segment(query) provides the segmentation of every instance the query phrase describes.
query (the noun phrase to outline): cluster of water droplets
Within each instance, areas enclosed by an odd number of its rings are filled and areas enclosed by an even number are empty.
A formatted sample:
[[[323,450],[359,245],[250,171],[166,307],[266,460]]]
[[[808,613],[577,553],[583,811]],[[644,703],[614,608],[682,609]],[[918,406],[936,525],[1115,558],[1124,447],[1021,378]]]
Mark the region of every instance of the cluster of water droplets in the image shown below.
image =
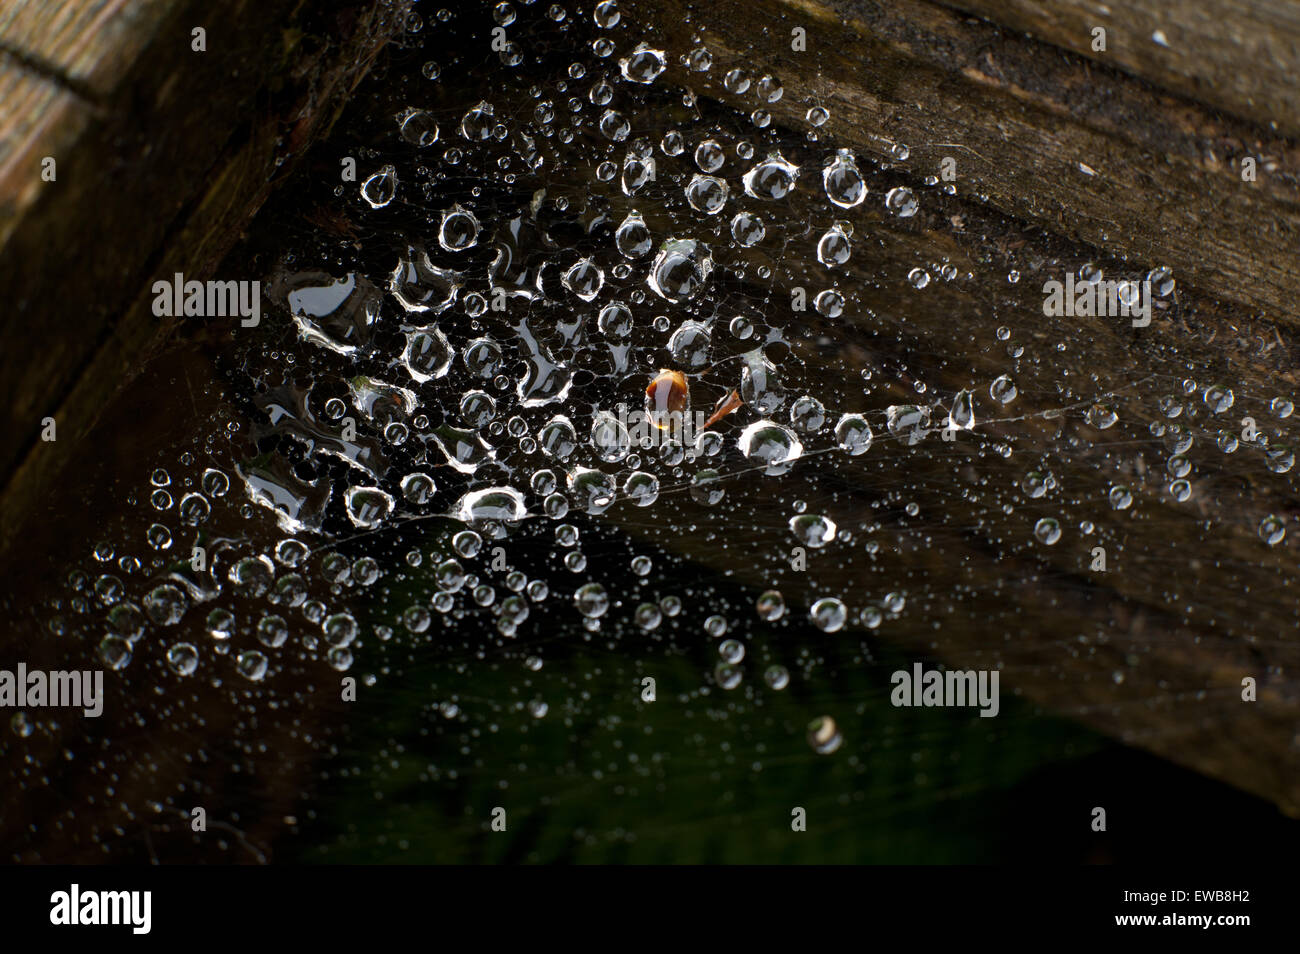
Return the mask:
[[[417,96],[394,113],[390,141],[360,153],[361,174],[341,187],[337,208],[368,236],[357,245],[330,240],[287,251],[269,279],[274,315],[297,340],[249,357],[241,364],[252,386],[253,428],[230,466],[158,469],[149,484],[148,573],[113,572],[127,557],[105,542],[68,585],[103,618],[99,655],[112,670],[126,670],[142,647],[161,654],[176,677],[191,678],[222,657],[243,681],[267,681],[293,652],[346,673],[367,641],[427,637],[472,615],[486,617],[500,639],[519,639],[540,606],[562,591],[589,635],[620,620],[649,635],[686,610],[677,594],[627,601],[591,574],[577,519],[606,519],[616,510],[644,510],[670,534],[685,499],[701,514],[733,512],[798,470],[832,459],[867,476],[907,470],[909,457],[999,427],[980,452],[1008,459],[1016,439],[1020,345],[998,332],[1007,360],[994,372],[943,390],[916,379],[908,396],[884,386],[824,394],[795,346],[812,317],[826,338],[862,319],[847,269],[869,269],[875,222],[912,229],[928,201],[893,174],[909,150],[894,143],[882,160],[833,144],[825,105],[808,105],[800,143],[771,125],[785,92],[778,78],[721,63],[702,45],[676,59],[635,35],[611,0],[592,13],[597,38],[557,78],[514,80],[530,56],[517,38],[498,51],[506,70],[476,103],[430,107]],[[1292,472],[1295,452],[1278,428],[1292,413],[1283,397],[1244,439],[1229,386],[1185,380],[1163,397],[1148,433],[1162,450],[1168,497],[1185,505],[1196,498],[1195,453],[1210,444],[1223,454],[1256,453],[1275,476]],[[830,499],[781,515],[773,549],[878,554],[877,522],[849,526]],[[905,610],[905,586],[883,583],[878,593],[825,593],[807,606],[807,620],[824,634],[876,629]],[[1096,528],[1041,509],[1071,491],[1036,462],[1012,491],[1031,513],[1024,540],[1048,548]],[[757,100],[745,122],[724,126],[696,119],[697,110],[656,112],[667,79],[686,90],[716,77],[727,96]],[[711,612],[699,628],[719,643],[714,682],[728,692],[744,685],[747,634]],[[274,521],[276,541],[206,533],[216,509]],[[385,586],[389,603],[408,577],[428,589],[402,593],[391,618],[364,626],[350,604]],[[952,262],[927,262],[887,279],[910,295],[960,276]],[[791,261],[819,269],[799,281],[811,311],[760,292]],[[515,565],[512,538],[554,525],[553,564]],[[1106,394],[1072,412],[1099,435],[1119,421],[1119,400]],[[1117,513],[1140,507],[1138,482],[1116,478],[1103,503]],[[649,412],[702,413],[709,423],[686,433],[645,421]],[[760,624],[789,618],[782,593],[769,589],[749,612]],[[817,752],[838,749],[840,733],[828,716],[808,732]],[[1270,547],[1284,542],[1286,520],[1261,513],[1256,533]],[[400,560],[343,554],[361,539],[397,549]],[[768,661],[761,680],[779,691],[793,678],[784,664]],[[904,490],[885,500],[905,521],[921,511]],[[523,12],[501,2],[494,20],[514,36]],[[1174,291],[1166,269],[1150,275],[1162,299]],[[629,565],[636,580],[652,573],[648,556]],[[436,84],[446,67],[425,65],[421,82]],[[1099,269],[1085,265],[1081,281],[1100,281]]]

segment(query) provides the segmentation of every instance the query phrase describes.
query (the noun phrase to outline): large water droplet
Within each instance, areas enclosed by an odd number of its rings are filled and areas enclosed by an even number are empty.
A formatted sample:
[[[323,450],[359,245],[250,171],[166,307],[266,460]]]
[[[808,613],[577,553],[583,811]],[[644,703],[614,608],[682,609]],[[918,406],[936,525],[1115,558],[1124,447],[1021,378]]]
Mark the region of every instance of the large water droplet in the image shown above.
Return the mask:
[[[711,215],[720,213],[725,205],[729,195],[729,188],[723,179],[708,175],[695,175],[686,188],[686,198],[691,207],[698,211]]]
[[[444,376],[448,372],[454,355],[446,338],[438,328],[432,328],[417,332],[407,334],[407,342],[402,355],[402,363],[414,380],[421,383]]]
[[[472,248],[477,242],[480,229],[479,222],[472,212],[457,205],[443,212],[438,234],[439,244],[444,250],[458,252]]]
[[[381,208],[388,205],[396,194],[398,179],[395,167],[391,165],[385,165],[377,172],[369,177],[362,183],[360,191],[363,198],[372,208]]]
[[[394,500],[390,495],[376,487],[354,486],[346,490],[345,499],[347,514],[353,525],[362,528],[373,528],[379,526],[387,517],[393,508]]]
[[[461,135],[466,139],[472,142],[480,142],[488,139],[495,123],[494,107],[486,102],[480,102],[463,116],[460,126]]]
[[[454,516],[467,524],[478,525],[488,522],[505,523],[515,523],[523,519],[527,514],[523,496],[512,487],[490,487],[464,494],[457,503],[453,511]]]
[[[840,223],[836,223],[821,236],[817,248],[817,256],[819,261],[828,267],[833,267],[845,264],[849,260],[851,253],[851,244],[848,232],[845,226]]]
[[[770,475],[779,475],[787,472],[792,464],[802,455],[803,447],[793,431],[773,421],[764,419],[753,423],[742,432],[738,440],[739,447],[744,457],[766,465],[765,472]]]
[[[912,446],[921,442],[928,433],[930,424],[930,413],[928,408],[912,405],[888,406],[886,413],[887,428],[892,435],[908,446]]]
[[[873,434],[870,426],[866,419],[860,414],[844,414],[836,425],[835,435],[839,445],[851,455],[857,456],[863,454],[870,448],[873,438]]]
[[[462,275],[456,271],[435,266],[424,249],[409,247],[390,276],[388,289],[410,318],[427,313],[431,316],[435,316],[447,310],[455,301],[461,287]]]
[[[668,349],[674,360],[685,368],[693,370],[702,368],[707,365],[712,341],[710,329],[705,324],[695,321],[686,321],[673,334],[668,343]]]
[[[604,283],[604,273],[596,264],[592,258],[585,258],[572,265],[564,274],[562,281],[566,289],[583,301],[592,301],[599,293]]]
[[[702,243],[689,239],[671,239],[663,243],[652,265],[647,283],[658,296],[670,302],[679,303],[685,302],[698,293],[708,279],[713,267],[712,257],[709,248]]]
[[[791,532],[800,543],[811,548],[821,548],[835,539],[837,527],[834,521],[827,517],[821,515],[807,514],[800,514],[790,519],[789,524]]]
[[[919,204],[912,190],[906,187],[895,187],[886,196],[886,207],[897,216],[904,218],[911,217],[917,212]]]
[[[773,153],[753,167],[743,178],[744,189],[748,195],[765,200],[774,200],[783,198],[793,190],[799,174],[799,168],[787,160],[779,152]]]
[[[620,461],[627,456],[631,443],[629,433],[623,422],[607,411],[599,411],[594,417],[591,434],[591,443],[602,460],[612,463]]]
[[[378,289],[362,276],[352,272],[339,281],[324,272],[312,271],[281,278],[273,283],[273,289],[283,294],[294,321],[303,339],[340,354],[353,354],[369,343],[373,326],[379,314],[382,297]]]
[[[652,83],[665,70],[665,59],[663,51],[653,49],[643,42],[636,47],[630,56],[619,61],[621,74],[628,81],[642,85]]]
[[[620,254],[629,259],[641,258],[650,253],[653,243],[651,234],[641,214],[635,210],[631,210],[615,231],[615,241]]]
[[[868,190],[852,154],[847,150],[838,150],[835,157],[823,170],[823,184],[826,195],[831,202],[842,208],[851,208],[857,206],[864,200]]]
[[[963,389],[955,396],[950,410],[948,422],[949,427],[956,429],[970,430],[976,425],[973,395],[971,391]]]

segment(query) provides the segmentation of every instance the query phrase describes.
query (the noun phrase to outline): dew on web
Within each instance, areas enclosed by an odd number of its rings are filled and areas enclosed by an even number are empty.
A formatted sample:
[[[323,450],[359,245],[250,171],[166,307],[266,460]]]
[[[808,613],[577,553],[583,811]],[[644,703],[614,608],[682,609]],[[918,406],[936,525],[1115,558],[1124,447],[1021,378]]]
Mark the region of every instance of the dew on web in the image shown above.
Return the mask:
[[[695,713],[674,728],[707,738],[713,721],[754,719],[768,754],[845,760],[845,778],[860,781],[870,765],[845,758],[901,731],[880,719],[898,652],[945,654],[1014,682],[1039,668],[1061,679],[1080,653],[1125,674],[1115,705],[1176,705],[1192,683],[1161,687],[1146,659],[1187,632],[1243,636],[1236,568],[1289,550],[1296,436],[1291,399],[1222,379],[1171,344],[1154,374],[1138,374],[1122,334],[1185,334],[1172,272],[985,252],[976,235],[953,228],[961,200],[913,174],[906,145],[892,142],[879,159],[836,139],[836,112],[720,51],[650,36],[608,0],[580,23],[553,19],[541,5],[498,5],[493,17],[514,37],[506,68],[412,50],[322,149],[365,156],[358,184],[325,198],[354,226],[350,238],[314,229],[285,236],[261,262],[272,305],[259,334],[234,338],[219,357],[231,402],[187,467],[167,448],[134,488],[142,530],[110,525],[67,576],[65,619],[118,680],[155,680],[183,716],[186,686],[213,686],[246,709],[336,711],[338,676],[352,677],[357,698],[422,694],[417,726],[377,753],[353,754],[385,791],[397,774],[466,791],[457,764],[500,754],[503,741],[594,732],[604,761],[640,792],[652,790],[655,718],[670,696]],[[1071,273],[1081,288],[1126,270],[1153,283],[1151,327],[1121,330],[1125,318],[1044,316],[1040,288]],[[636,762],[622,748],[619,720],[648,726]],[[320,718],[305,749],[329,748],[341,730]],[[143,569],[117,579],[109,561],[130,554]],[[1295,623],[1293,595],[1273,609],[1279,625]],[[10,732],[25,740],[40,718],[29,713]],[[284,201],[319,201],[313,183]],[[253,714],[232,731],[251,745]],[[1093,597],[1111,601],[1113,613],[1088,613]],[[1145,632],[1132,622],[1146,613],[1163,621]],[[457,13],[437,28],[470,31]],[[1063,714],[1101,704],[1080,695]],[[922,238],[942,233],[943,259]]]

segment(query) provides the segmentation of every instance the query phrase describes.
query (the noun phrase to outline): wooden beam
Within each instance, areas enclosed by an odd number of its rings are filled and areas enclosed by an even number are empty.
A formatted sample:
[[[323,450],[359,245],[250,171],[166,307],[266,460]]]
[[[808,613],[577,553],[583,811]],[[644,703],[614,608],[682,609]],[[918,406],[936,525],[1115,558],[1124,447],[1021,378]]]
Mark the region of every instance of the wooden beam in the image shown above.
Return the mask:
[[[25,513],[66,458],[67,443],[85,437],[104,402],[171,331],[170,322],[153,316],[146,292],[155,279],[179,271],[202,280],[214,266],[290,160],[335,119],[348,93],[404,16],[406,0],[355,0],[320,13],[295,0],[160,0],[139,4],[115,0],[65,0],[9,5],[0,24],[0,89],[6,90],[6,142],[0,153],[0,283],[12,296],[0,319],[0,372],[7,394],[0,433],[0,546],[9,541]],[[44,419],[56,420],[57,441],[39,440]],[[43,178],[46,157],[54,161],[54,179]],[[205,30],[201,52],[193,31]]]
[[[1300,151],[1272,130],[1217,115],[1202,105],[1159,93],[1126,75],[917,0],[902,0],[885,8],[856,0],[726,0],[700,5],[629,0],[629,12],[654,25],[659,39],[675,52],[688,50],[696,33],[715,56],[714,70],[690,78],[696,92],[750,112],[756,102],[725,92],[720,79],[732,65],[781,78],[785,96],[767,107],[776,122],[800,129],[809,106],[820,104],[832,112],[827,131],[845,146],[889,160],[889,146],[902,143],[911,152],[905,166],[920,175],[939,175],[944,158],[956,161],[958,190],[1011,215],[1110,254],[1171,267],[1182,278],[1221,298],[1267,314],[1292,327],[1300,323]],[[1242,181],[1240,159],[1258,158],[1258,180]],[[807,52],[791,50],[791,30],[798,26],[807,30]]]
[[[1010,30],[1026,32],[1041,42],[1077,53],[1107,67],[1116,67],[1156,86],[1221,109],[1292,137],[1300,133],[1300,13],[1300,6],[1286,0],[1216,0],[1212,3],[1187,0],[1131,0],[1113,5],[1080,0],[945,0],[943,5],[974,14]],[[1104,49],[1097,48],[1096,28],[1105,29]]]

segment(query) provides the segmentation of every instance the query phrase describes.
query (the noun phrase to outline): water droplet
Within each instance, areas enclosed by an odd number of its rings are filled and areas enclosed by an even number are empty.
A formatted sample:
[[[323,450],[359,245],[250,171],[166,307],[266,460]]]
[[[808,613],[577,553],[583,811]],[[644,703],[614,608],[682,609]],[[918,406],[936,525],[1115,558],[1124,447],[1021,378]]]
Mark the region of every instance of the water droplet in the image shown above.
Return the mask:
[[[1091,406],[1086,415],[1086,419],[1089,424],[1101,430],[1108,429],[1117,422],[1117,414],[1109,405],[1098,403]]]
[[[604,283],[604,274],[592,258],[585,258],[572,265],[564,274],[562,281],[566,289],[583,301],[592,301],[599,293]]]
[[[1005,404],[1009,403],[1017,397],[1018,391],[1012,379],[1007,375],[1000,375],[990,386],[989,393],[992,398],[1000,403]]]
[[[930,424],[930,413],[928,408],[912,405],[890,405],[886,411],[886,424],[890,434],[908,446],[913,446],[921,442],[928,433]]]
[[[654,503],[659,493],[659,480],[651,474],[641,471],[636,471],[629,475],[624,484],[624,493],[633,504],[642,507],[647,507]]]
[[[155,623],[165,626],[177,623],[182,617],[188,607],[188,599],[179,588],[171,584],[161,584],[148,593],[142,602],[144,611]]]
[[[856,456],[863,454],[870,448],[873,438],[873,432],[867,420],[861,414],[844,414],[836,425],[835,435],[840,447],[851,455]]]
[[[896,187],[887,193],[885,202],[888,209],[899,217],[905,218],[913,216],[917,212],[919,204],[912,190],[906,187]]]
[[[692,478],[690,488],[691,497],[698,503],[707,506],[717,505],[724,497],[725,491],[721,484],[721,476],[716,469],[706,468],[697,472]]]
[[[1287,445],[1278,444],[1267,448],[1264,453],[1267,468],[1273,473],[1280,474],[1289,472],[1295,464],[1295,455],[1293,450]]]
[[[110,669],[117,670],[123,669],[130,663],[132,656],[131,646],[125,639],[114,635],[104,636],[99,645],[98,650],[100,658]]]
[[[391,512],[394,505],[394,499],[378,487],[366,486],[352,486],[345,492],[345,504],[348,517],[354,526],[361,528],[373,528],[381,525]]]
[[[527,512],[522,495],[511,487],[489,487],[464,494],[453,509],[453,515],[463,522],[473,525],[480,525],[487,522],[504,523],[515,523],[523,519]]]
[[[429,112],[422,110],[408,110],[400,120],[400,133],[405,140],[421,148],[425,148],[435,143],[439,136],[439,127],[437,122]]]
[[[492,129],[495,124],[495,114],[494,107],[486,101],[482,101],[464,114],[459,127],[462,137],[471,142],[482,142],[490,138],[492,134]]]
[[[714,173],[722,167],[725,161],[725,151],[717,141],[710,139],[706,139],[697,146],[694,155],[694,159],[697,166],[703,173]]]
[[[841,223],[836,223],[821,236],[817,248],[817,256],[819,261],[828,267],[843,265],[849,260],[851,253],[851,242],[846,229]]]
[[[198,493],[189,493],[182,498],[178,507],[178,514],[184,523],[191,526],[195,526],[205,521],[210,514],[211,506],[205,497]]]
[[[629,259],[637,259],[649,254],[653,245],[652,236],[641,214],[633,209],[619,225],[615,233],[615,241],[620,254]]]
[[[753,247],[763,240],[765,236],[765,227],[759,218],[747,212],[739,212],[733,218],[731,224],[731,233],[734,240],[743,247]]]
[[[813,750],[819,754],[831,754],[838,750],[842,744],[843,739],[839,729],[834,720],[829,716],[822,716],[810,722],[807,732],[807,738]]]
[[[760,100],[769,104],[778,102],[782,98],[784,90],[780,82],[774,77],[770,75],[763,75],[756,85],[756,92]]]
[[[683,303],[696,295],[706,282],[713,268],[713,262],[709,248],[698,241],[687,239],[671,239],[663,243],[653,263],[647,282],[652,291],[662,299],[675,303]]]
[[[1060,539],[1061,529],[1058,520],[1048,517],[1037,521],[1034,528],[1034,535],[1041,542],[1047,545],[1053,545]]]
[[[590,440],[598,455],[603,461],[614,463],[623,460],[629,452],[631,441],[627,428],[621,421],[608,411],[600,411],[594,416]]]
[[[175,644],[169,648],[166,657],[169,666],[175,674],[183,677],[192,675],[198,668],[199,655],[196,649],[192,644],[185,642]]]
[[[829,518],[821,515],[801,514],[790,519],[789,524],[791,532],[800,543],[811,548],[821,548],[835,539],[837,528],[835,522]]]
[[[476,245],[480,228],[478,221],[472,212],[463,208],[458,204],[443,212],[438,234],[439,245],[445,250],[457,252],[464,251]]]
[[[686,188],[686,198],[691,207],[700,212],[711,215],[718,214],[725,205],[730,191],[725,180],[712,176],[696,174]]]
[[[596,25],[602,29],[610,29],[616,26],[620,21],[621,15],[615,0],[603,0],[594,7],[593,18]]]
[[[1279,544],[1283,541],[1286,531],[1283,521],[1275,515],[1270,514],[1261,521],[1258,532],[1261,539],[1269,545],[1274,546]]]
[[[850,151],[841,149],[837,151],[835,158],[823,168],[823,186],[828,199],[837,206],[844,208],[851,208],[860,204],[865,198],[868,190],[864,180],[856,165],[856,160]]]
[[[766,668],[764,675],[764,682],[772,689],[778,691],[785,689],[788,686],[790,677],[788,671],[785,667],[778,664],[774,664]]]
[[[839,317],[843,312],[845,301],[843,296],[838,290],[828,289],[818,293],[814,300],[814,307],[819,314],[832,318]]]
[[[658,606],[652,603],[642,603],[634,612],[634,620],[641,629],[648,632],[657,628],[661,624],[663,614]]]
[[[833,633],[842,629],[847,619],[847,611],[842,601],[833,597],[825,597],[814,602],[810,608],[810,617],[815,625],[824,632]]]
[[[700,369],[707,365],[712,339],[710,330],[706,325],[695,321],[686,321],[674,332],[668,343],[669,351],[675,361],[688,369]]]
[[[597,583],[587,583],[576,590],[574,597],[575,605],[583,616],[593,619],[598,618],[606,613],[610,605],[610,600],[604,587]]]
[[[268,660],[265,654],[257,650],[247,650],[240,653],[237,658],[237,669],[242,676],[252,682],[259,682],[263,680],[268,670]]]
[[[1212,414],[1219,414],[1228,411],[1233,405],[1235,400],[1233,392],[1229,389],[1220,385],[1211,385],[1206,388],[1203,395],[1203,401]]]
[[[790,420],[795,429],[806,434],[814,433],[822,428],[826,421],[826,414],[824,406],[812,396],[804,395],[794,401],[790,411]]]
[[[968,390],[962,390],[955,395],[948,419],[948,426],[955,429],[971,430],[976,424],[972,391]]]
[[[744,457],[766,464],[765,473],[775,476],[787,472],[792,464],[802,455],[803,447],[793,431],[771,420],[760,420],[746,427],[738,439],[738,445]]]
[[[744,190],[748,195],[765,200],[775,200],[783,198],[793,190],[799,175],[799,168],[784,158],[779,152],[775,152],[754,166],[743,178]]]
[[[398,184],[398,180],[395,167],[391,165],[385,165],[380,170],[369,177],[363,182],[360,190],[363,198],[372,208],[381,208],[387,206],[395,196]]]

